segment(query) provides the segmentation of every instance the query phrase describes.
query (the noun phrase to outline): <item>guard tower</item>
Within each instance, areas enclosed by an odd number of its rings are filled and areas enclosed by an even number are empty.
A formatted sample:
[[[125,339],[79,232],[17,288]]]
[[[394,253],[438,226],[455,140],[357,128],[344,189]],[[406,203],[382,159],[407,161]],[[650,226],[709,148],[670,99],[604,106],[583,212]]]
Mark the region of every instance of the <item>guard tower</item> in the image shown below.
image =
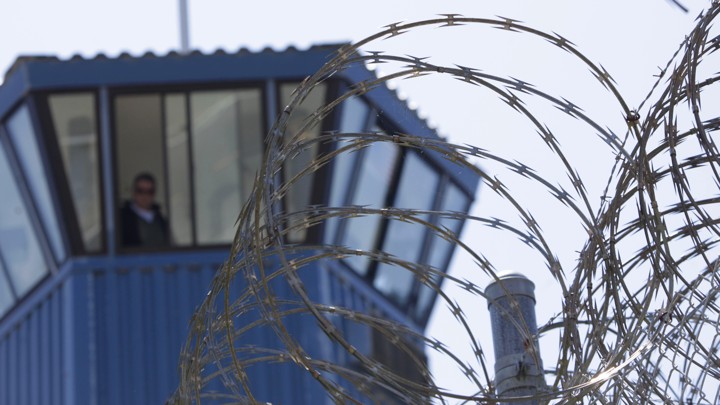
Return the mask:
[[[339,46],[278,50],[202,53],[84,58],[20,57],[8,71],[0,91],[0,268],[0,404],[158,404],[166,401],[178,385],[178,360],[192,311],[202,300],[217,268],[226,260],[238,213],[249,192],[264,151],[263,137],[299,82],[326,63]],[[467,212],[478,184],[478,175],[453,165],[441,157],[379,142],[334,164],[311,178],[301,192],[288,194],[286,204],[301,207],[309,204],[387,206]],[[318,289],[344,307],[379,312],[422,333],[435,298],[434,290],[403,273],[363,260],[331,262]],[[337,243],[369,250],[377,249],[446,270],[454,246],[428,233],[408,232],[403,223],[379,218],[329,223],[321,231],[289,235],[293,243]],[[380,86],[364,96],[345,101],[316,131],[362,132],[372,130],[405,132],[432,138],[438,136],[389,89]],[[130,195],[134,175],[149,171],[156,179],[156,200],[168,222],[172,237],[169,246],[152,248],[122,245],[118,209]],[[284,379],[258,380],[259,399],[280,403],[331,403],[312,382],[288,376]],[[373,76],[364,66],[354,66],[327,80],[305,101],[311,109],[350,86]],[[366,355],[396,360],[368,331],[359,331]],[[460,232],[462,221],[428,218],[436,224]],[[309,330],[299,323],[290,331],[310,343]]]

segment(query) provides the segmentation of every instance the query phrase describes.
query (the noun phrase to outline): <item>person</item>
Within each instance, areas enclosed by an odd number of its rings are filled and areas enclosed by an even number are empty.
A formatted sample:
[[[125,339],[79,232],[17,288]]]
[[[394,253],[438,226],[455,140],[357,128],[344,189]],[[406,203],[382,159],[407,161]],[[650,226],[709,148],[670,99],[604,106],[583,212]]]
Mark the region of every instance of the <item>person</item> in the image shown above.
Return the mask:
[[[164,247],[169,245],[169,231],[166,219],[161,214],[159,205],[155,201],[156,181],[150,173],[144,172],[137,175],[134,180],[131,200],[126,201],[120,211],[121,241],[123,247]]]

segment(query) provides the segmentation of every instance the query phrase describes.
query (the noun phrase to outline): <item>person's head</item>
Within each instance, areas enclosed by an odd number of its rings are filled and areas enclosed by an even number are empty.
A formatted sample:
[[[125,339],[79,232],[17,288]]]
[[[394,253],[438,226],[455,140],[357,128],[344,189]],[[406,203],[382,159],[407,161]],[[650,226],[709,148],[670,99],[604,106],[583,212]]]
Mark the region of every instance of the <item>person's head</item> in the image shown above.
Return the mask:
[[[139,207],[147,210],[151,209],[155,201],[155,186],[156,184],[155,179],[150,173],[144,172],[136,176],[133,182],[133,194],[132,201]]]

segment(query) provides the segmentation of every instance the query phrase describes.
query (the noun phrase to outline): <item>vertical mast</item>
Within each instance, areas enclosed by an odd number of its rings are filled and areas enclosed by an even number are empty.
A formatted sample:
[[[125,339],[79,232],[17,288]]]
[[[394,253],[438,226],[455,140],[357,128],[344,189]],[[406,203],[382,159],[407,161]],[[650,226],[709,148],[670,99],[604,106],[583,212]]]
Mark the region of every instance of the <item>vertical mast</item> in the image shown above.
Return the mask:
[[[187,54],[190,52],[189,43],[189,35],[188,12],[188,0],[179,0],[179,15],[180,41],[181,39],[180,48],[180,54]]]

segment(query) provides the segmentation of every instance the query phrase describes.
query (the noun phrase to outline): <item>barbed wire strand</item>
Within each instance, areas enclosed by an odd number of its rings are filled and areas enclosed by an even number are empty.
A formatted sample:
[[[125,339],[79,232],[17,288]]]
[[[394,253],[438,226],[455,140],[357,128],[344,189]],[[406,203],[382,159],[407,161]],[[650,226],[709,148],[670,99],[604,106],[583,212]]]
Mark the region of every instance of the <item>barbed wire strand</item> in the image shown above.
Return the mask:
[[[240,403],[259,403],[248,371],[260,364],[292,364],[315,380],[336,403],[378,402],[382,391],[405,403],[498,402],[483,346],[462,308],[440,283],[455,286],[485,302],[482,287],[424,264],[405,261],[386,252],[332,244],[298,245],[287,242],[289,236],[327,223],[375,217],[414,224],[451,243],[473,260],[484,276],[498,280],[494,263],[432,217],[480,224],[495,232],[513,234],[544,259],[549,275],[562,293],[561,310],[540,327],[540,339],[558,332],[558,359],[544,358],[548,376],[555,376],[537,399],[562,403],[583,402],[583,398],[604,403],[715,403],[720,397],[720,324],[718,258],[719,152],[712,135],[720,126],[720,116],[707,117],[701,101],[720,77],[717,73],[706,78],[700,68],[720,47],[720,36],[712,36],[712,24],[720,11],[719,2],[713,2],[678,48],[637,110],[630,107],[609,73],[561,35],[541,31],[509,18],[469,18],[453,13],[422,21],[391,24],[360,42],[342,47],[335,57],[301,84],[269,132],[266,153],[251,195],[238,218],[238,228],[230,257],[218,272],[202,305],[196,310],[181,361],[181,381],[173,402],[198,404],[209,397]],[[505,105],[519,113],[560,164],[570,182],[567,188],[526,164],[472,145],[460,145],[407,133],[323,133],[312,138],[305,135],[346,100],[361,96],[396,79],[414,79],[431,75],[456,79],[478,91],[496,95]],[[412,207],[314,206],[286,213],[282,202],[298,183],[338,161],[378,143],[435,155],[480,177],[484,191],[502,199],[521,219],[520,227],[495,217],[481,217],[454,211],[419,210]],[[617,110],[627,121],[627,133],[621,138],[571,102],[517,79],[490,74],[475,68],[434,64],[424,58],[363,51],[373,44],[428,27],[461,30],[471,26],[489,27],[540,39],[565,52],[586,67],[615,104],[606,107]],[[318,302],[303,283],[302,273],[316,263],[359,258],[402,268],[438,295],[439,305],[446,305],[466,334],[477,361],[476,366],[457,355],[443,343],[387,315]],[[562,261],[528,207],[513,193],[513,185],[477,167],[472,161],[490,163],[545,190],[561,205],[569,209],[588,236],[573,265]],[[550,127],[528,102],[552,105],[604,142],[614,159],[599,205],[589,191]],[[329,77],[356,64],[398,66],[396,71],[352,85],[345,93],[302,118],[300,127],[290,125],[306,97]],[[337,327],[341,320],[373,329],[409,357],[421,378],[412,380],[352,344],[353,339]],[[437,385],[416,347],[439,353],[453,361],[476,389],[474,393],[451,392]],[[290,331],[289,322],[299,316],[311,320],[324,332],[328,345],[353,360],[339,365],[311,352]],[[267,347],[243,345],[243,339],[261,329],[269,330],[275,340]],[[284,164],[291,158],[315,152],[307,166],[282,178]],[[533,338],[523,318],[516,318],[516,327],[529,339]],[[292,290],[292,297],[276,295],[280,283]],[[316,152],[327,144],[339,145],[333,151]],[[675,196],[659,191],[669,184]]]

